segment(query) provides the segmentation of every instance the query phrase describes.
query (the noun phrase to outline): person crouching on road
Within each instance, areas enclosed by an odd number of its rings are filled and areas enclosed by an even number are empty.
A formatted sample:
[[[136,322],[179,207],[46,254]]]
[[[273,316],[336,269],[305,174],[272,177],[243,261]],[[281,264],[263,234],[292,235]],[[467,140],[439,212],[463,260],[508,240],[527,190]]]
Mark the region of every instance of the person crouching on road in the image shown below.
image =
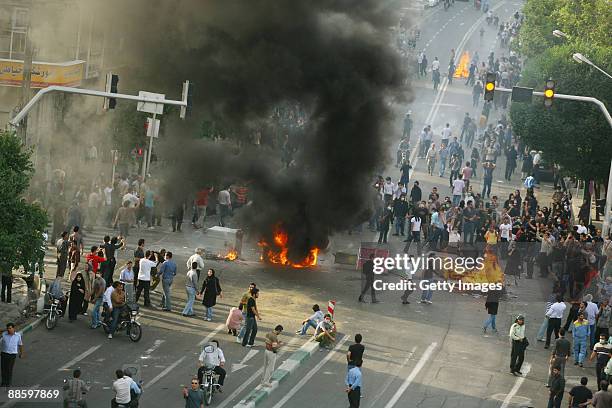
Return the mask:
[[[238,333],[237,331],[240,329],[241,325],[245,320],[242,313],[242,304],[238,304],[240,306],[231,308],[226,321],[226,326],[228,330],[228,334],[230,334],[236,337]]]
[[[278,336],[283,332],[283,325],[277,325],[274,330],[265,336],[265,345],[266,349],[264,355],[264,359],[263,372],[261,384],[265,387],[271,387],[272,385],[270,381],[275,368],[276,360],[278,351],[283,344],[284,343],[278,340]]]
[[[336,331],[335,324],[332,322],[330,314],[326,314],[324,320],[318,324],[315,334],[315,341],[319,342],[321,350],[324,348],[330,349],[335,340]]]

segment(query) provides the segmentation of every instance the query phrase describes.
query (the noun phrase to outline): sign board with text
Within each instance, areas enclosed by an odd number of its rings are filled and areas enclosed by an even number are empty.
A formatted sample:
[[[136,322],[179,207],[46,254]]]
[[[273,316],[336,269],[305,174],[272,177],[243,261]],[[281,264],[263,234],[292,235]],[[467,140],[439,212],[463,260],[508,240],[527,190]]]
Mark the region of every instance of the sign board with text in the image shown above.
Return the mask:
[[[76,87],[80,86],[84,76],[84,71],[85,61],[78,60],[61,63],[51,63],[32,61],[31,88],[45,88],[52,85],[72,87]],[[21,86],[23,79],[24,62],[20,60],[0,59],[0,85],[7,86]]]

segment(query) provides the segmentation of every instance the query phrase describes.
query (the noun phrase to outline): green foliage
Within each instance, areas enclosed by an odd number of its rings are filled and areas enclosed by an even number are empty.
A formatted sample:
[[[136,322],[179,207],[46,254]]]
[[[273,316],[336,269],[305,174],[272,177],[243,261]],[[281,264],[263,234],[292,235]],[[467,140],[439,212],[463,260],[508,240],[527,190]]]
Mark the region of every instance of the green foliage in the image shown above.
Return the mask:
[[[521,30],[521,43],[519,49],[528,59],[522,74],[521,85],[542,90],[546,80],[550,78],[556,81],[556,93],[591,96],[601,100],[609,109],[612,95],[612,81],[593,67],[575,62],[572,58],[573,53],[580,52],[606,71],[612,72],[612,47],[609,42],[612,7],[604,7],[605,0],[582,1],[578,0],[528,0],[524,9],[526,21]],[[555,99],[551,109],[544,107],[542,98],[534,98],[534,104],[513,103],[511,107],[511,118],[515,132],[527,145],[542,151],[548,159],[561,165],[566,173],[585,179],[603,182],[607,179],[612,153],[612,131],[602,112],[594,104]],[[570,36],[569,40],[560,41],[552,36],[552,29],[559,29]]]
[[[115,147],[126,155],[133,149],[138,146],[145,147],[147,143],[147,139],[145,133],[145,128],[146,118],[150,116],[148,113],[137,111],[135,104],[119,104],[113,113],[112,111],[113,119],[111,127],[113,134],[113,141]]]
[[[0,132],[0,207],[3,211],[0,211],[0,270],[6,271],[22,266],[28,270],[30,263],[41,261],[44,255],[42,248],[44,242],[42,234],[47,225],[47,217],[45,212],[40,206],[26,202],[23,197],[28,187],[33,171],[33,167],[30,159],[31,151],[22,147],[18,138],[13,134],[6,132]]]

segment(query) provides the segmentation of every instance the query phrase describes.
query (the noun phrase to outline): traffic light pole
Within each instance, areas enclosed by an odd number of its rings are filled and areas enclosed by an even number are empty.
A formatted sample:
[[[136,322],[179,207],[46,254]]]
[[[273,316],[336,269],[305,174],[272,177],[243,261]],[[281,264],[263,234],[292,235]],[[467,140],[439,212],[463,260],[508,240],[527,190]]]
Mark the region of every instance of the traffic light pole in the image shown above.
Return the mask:
[[[602,237],[607,237],[610,231],[612,215],[612,159],[611,161],[610,171],[608,183],[604,219],[602,231]],[[604,115],[610,126],[612,127],[612,117],[603,102],[595,98],[591,97],[574,95],[560,94],[554,93],[554,99],[560,99],[578,101],[592,103],[598,106]],[[499,91],[505,93],[512,93],[512,89],[502,88],[497,88],[496,86],[495,91]],[[532,95],[540,96],[544,96],[543,92],[534,91]]]
[[[128,100],[139,102],[148,102],[158,104],[187,107],[187,100],[181,100],[155,99],[133,95],[124,94],[93,90],[60,86],[49,86],[49,87],[41,89],[20,111],[14,118],[9,121],[11,125],[18,127],[20,122],[25,118],[37,102],[41,100],[44,95],[53,92],[60,92],[64,93],[77,94],[109,98]]]

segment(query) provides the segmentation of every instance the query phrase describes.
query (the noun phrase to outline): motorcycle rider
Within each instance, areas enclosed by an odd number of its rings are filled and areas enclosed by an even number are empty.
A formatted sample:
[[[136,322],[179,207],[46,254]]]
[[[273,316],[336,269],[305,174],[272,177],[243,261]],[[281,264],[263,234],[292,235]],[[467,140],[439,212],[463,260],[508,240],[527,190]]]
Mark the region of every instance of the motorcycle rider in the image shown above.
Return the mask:
[[[213,339],[204,349],[199,356],[199,367],[197,376],[200,384],[203,384],[203,378],[206,367],[213,367],[214,372],[219,375],[217,391],[222,392],[221,386],[222,388],[226,374],[226,370],[224,369],[225,359],[222,349],[220,349],[218,341]],[[212,346],[212,351],[207,353],[206,349],[210,346]]]
[[[121,314],[125,308],[126,304],[125,293],[123,289],[123,284],[118,281],[113,283],[114,290],[111,294],[111,306],[112,320],[110,328],[110,332],[107,337],[112,340],[113,335],[117,328]]]
[[[63,404],[64,408],[68,407],[70,403],[76,403],[76,406],[81,407],[87,408],[87,404],[85,399],[85,395],[90,389],[88,385],[84,381],[80,379],[81,374],[81,370],[77,369],[73,371],[73,378],[67,380],[63,386],[64,394],[64,399]]]
[[[113,383],[113,389],[115,392],[115,397],[111,401],[111,408],[133,408],[138,406],[138,397],[142,392],[141,388],[138,385],[132,378],[126,375],[123,370],[120,369],[115,371],[117,379]],[[137,397],[132,399],[132,392]]]

